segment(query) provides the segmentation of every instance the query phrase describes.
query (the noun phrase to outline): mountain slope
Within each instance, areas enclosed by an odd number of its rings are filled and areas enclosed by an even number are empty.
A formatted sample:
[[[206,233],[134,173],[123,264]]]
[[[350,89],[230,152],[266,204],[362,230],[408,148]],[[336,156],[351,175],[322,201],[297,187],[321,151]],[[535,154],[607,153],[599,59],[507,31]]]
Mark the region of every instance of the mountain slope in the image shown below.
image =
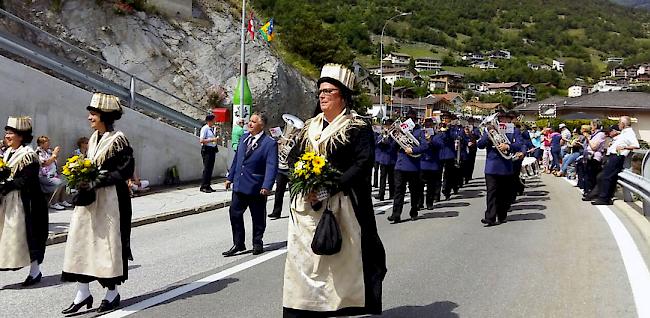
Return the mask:
[[[642,8],[650,10],[650,1],[648,0],[612,0],[612,2],[618,3],[618,4],[635,8]]]
[[[256,0],[254,6],[268,16],[274,16],[279,36],[286,42],[289,49],[303,56],[316,65],[332,60],[347,63],[357,54],[378,54],[378,42],[370,40],[372,35],[380,34],[386,20],[399,12],[414,12],[411,16],[402,17],[386,25],[386,34],[407,41],[423,42],[444,47],[456,52],[486,50],[506,48],[517,56],[537,57],[546,61],[558,57],[573,57],[588,62],[595,54],[600,58],[611,56],[631,57],[650,50],[650,12],[634,10],[603,0],[528,0],[524,1],[498,0],[477,1],[473,0],[434,0],[430,1],[412,0],[332,0],[322,1],[300,0]]]

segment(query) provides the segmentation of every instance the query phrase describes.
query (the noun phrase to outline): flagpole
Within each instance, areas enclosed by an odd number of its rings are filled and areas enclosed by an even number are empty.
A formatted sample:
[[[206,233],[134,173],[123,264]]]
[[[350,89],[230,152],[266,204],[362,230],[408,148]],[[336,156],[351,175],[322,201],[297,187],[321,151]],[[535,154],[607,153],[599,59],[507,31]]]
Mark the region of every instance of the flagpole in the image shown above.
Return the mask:
[[[244,108],[244,97],[245,91],[244,87],[245,59],[245,43],[246,21],[246,0],[242,0],[242,15],[241,38],[241,46],[240,51],[241,49],[240,76],[240,97],[239,114],[239,118],[245,118],[244,113],[245,109]],[[233,121],[233,128],[237,123]]]

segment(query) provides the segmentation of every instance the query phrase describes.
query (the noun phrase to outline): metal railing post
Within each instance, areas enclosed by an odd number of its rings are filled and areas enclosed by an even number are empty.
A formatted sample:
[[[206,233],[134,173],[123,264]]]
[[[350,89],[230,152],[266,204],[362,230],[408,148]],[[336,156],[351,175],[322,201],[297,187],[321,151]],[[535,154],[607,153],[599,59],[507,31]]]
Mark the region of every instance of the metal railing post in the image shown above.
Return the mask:
[[[135,104],[136,92],[135,83],[135,79],[132,75],[131,77],[130,84],[130,94],[129,107],[132,109],[134,109]]]
[[[641,176],[647,180],[650,180],[650,151],[646,153],[642,162],[641,169]],[[644,200],[643,203],[643,208],[644,216],[646,217],[650,217],[650,201]]]

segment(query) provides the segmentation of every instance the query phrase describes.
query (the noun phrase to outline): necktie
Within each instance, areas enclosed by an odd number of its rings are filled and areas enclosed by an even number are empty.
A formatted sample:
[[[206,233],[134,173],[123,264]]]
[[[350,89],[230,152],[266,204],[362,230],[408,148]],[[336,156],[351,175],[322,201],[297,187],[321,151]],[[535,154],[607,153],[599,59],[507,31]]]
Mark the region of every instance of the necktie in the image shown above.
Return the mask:
[[[249,136],[247,139],[247,146],[246,155],[247,155],[253,150],[254,138],[255,140],[254,136]]]

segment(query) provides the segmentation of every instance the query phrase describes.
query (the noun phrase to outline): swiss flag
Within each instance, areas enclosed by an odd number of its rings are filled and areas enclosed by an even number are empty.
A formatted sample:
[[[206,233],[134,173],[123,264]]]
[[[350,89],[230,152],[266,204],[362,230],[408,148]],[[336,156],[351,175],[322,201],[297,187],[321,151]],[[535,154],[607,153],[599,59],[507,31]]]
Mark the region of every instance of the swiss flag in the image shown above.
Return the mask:
[[[255,25],[253,13],[251,13],[249,17],[247,30],[250,35],[252,41],[255,37]]]

